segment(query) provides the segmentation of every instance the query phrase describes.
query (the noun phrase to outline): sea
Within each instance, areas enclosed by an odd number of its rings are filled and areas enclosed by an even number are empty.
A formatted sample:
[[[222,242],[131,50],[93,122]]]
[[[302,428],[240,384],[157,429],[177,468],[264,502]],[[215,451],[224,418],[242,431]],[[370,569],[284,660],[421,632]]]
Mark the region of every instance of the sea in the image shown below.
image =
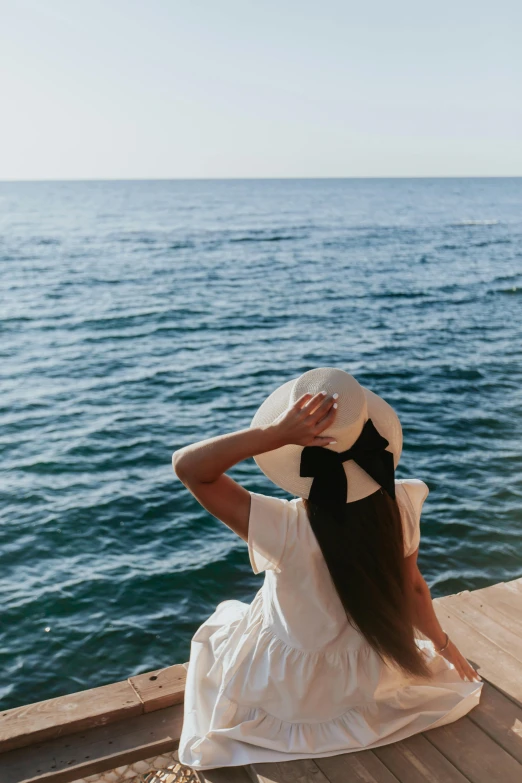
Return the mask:
[[[434,597],[514,579],[522,572],[522,179],[368,179],[19,182],[0,182],[0,599],[0,709],[6,709],[114,682],[189,659],[191,636],[222,600],[252,601],[264,577],[252,574],[245,542],[203,508],[173,473],[172,452],[190,443],[248,427],[259,405],[278,386],[310,369],[329,366],[344,369],[392,404],[402,421],[404,444],[396,478],[422,478],[430,489],[422,514],[419,565]],[[289,498],[248,458],[227,473],[249,490]]]

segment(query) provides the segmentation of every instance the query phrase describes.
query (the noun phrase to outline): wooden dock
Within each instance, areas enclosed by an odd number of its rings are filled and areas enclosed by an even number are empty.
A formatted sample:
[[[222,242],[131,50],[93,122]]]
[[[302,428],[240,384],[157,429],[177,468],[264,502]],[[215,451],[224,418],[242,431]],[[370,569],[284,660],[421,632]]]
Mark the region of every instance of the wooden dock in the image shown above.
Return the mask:
[[[462,592],[433,601],[439,620],[468,660],[477,668],[484,681],[480,704],[458,721],[379,748],[317,759],[217,769],[192,774],[176,762],[176,751],[182,726],[185,667],[178,665],[132,677],[124,681],[20,707],[0,713],[0,783],[67,783],[88,779],[90,783],[117,783],[122,780],[138,783],[153,783],[195,780],[206,783],[430,783],[522,783],[522,578],[479,590]],[[153,769],[152,759],[162,757],[161,771]]]

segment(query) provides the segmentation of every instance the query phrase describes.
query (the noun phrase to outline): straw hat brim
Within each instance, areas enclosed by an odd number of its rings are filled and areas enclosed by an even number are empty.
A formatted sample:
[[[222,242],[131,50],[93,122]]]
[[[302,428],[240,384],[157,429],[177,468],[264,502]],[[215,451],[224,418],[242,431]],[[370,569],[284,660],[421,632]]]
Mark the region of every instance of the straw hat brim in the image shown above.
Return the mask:
[[[303,477],[299,476],[302,445],[289,444],[253,457],[255,461],[263,473],[277,485],[291,494],[303,498],[308,498],[313,481],[313,477]],[[367,413],[380,434],[390,442],[385,450],[393,452],[394,466],[396,468],[401,455],[403,442],[402,428],[398,417],[393,408],[383,398],[361,385],[367,404]],[[266,398],[253,417],[250,427],[264,427],[272,423],[288,408],[291,391],[296,379],[292,379],[278,388]],[[352,460],[346,460],[343,465],[347,478],[348,489],[346,502],[355,502],[375,492],[381,486]],[[335,437],[335,433],[327,428],[319,435]],[[324,448],[341,451],[337,444],[332,444]]]

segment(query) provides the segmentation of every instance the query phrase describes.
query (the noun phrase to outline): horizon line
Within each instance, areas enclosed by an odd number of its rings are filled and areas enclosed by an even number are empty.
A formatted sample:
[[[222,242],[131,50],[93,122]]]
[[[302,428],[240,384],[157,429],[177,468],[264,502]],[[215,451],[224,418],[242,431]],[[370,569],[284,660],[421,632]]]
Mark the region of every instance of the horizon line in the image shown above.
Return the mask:
[[[58,183],[113,182],[203,182],[252,181],[303,181],[318,180],[322,181],[339,180],[429,180],[438,179],[442,180],[488,179],[522,179],[522,175],[400,175],[382,176],[378,175],[356,176],[310,176],[238,177],[153,177],[75,178],[49,178],[33,179],[27,178],[0,179],[0,184],[29,183]]]

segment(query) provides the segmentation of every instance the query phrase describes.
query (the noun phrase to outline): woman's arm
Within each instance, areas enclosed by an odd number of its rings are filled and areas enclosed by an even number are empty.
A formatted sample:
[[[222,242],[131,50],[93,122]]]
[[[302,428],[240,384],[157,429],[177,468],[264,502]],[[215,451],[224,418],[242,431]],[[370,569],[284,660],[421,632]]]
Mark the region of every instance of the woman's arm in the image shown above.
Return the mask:
[[[276,428],[268,427],[266,428],[250,428],[218,436],[189,445],[175,452],[172,456],[173,468],[178,477],[190,477],[191,482],[204,483],[211,483],[217,480],[220,476],[237,463],[251,457],[280,447],[284,445]]]
[[[405,559],[405,563],[408,589],[413,625],[432,641],[436,649],[442,648],[446,641],[446,635],[439,622],[434,609],[430,590],[418,568],[417,562],[418,548],[414,553]],[[475,670],[450,640],[444,651],[439,653],[454,665],[462,679],[481,679]]]
[[[250,493],[224,473],[240,461],[291,443],[302,445],[326,445],[332,442],[332,438],[319,436],[332,422],[336,412],[334,396],[315,395],[305,394],[291,407],[267,427],[251,428],[215,437],[183,447],[172,455],[173,471],[205,509],[222,521],[242,538],[248,542],[248,524],[250,513]]]
[[[183,448],[172,455],[172,463],[174,471],[180,480],[207,511],[223,522],[248,543],[248,526],[250,515],[251,494],[224,472],[239,461],[275,448],[281,445],[275,430],[252,428],[208,439]]]
[[[412,618],[414,626],[420,630],[423,634],[431,640],[436,648],[442,648],[446,640],[446,635],[439,622],[434,610],[430,591],[428,586],[417,567],[417,572],[411,590],[411,602]]]

